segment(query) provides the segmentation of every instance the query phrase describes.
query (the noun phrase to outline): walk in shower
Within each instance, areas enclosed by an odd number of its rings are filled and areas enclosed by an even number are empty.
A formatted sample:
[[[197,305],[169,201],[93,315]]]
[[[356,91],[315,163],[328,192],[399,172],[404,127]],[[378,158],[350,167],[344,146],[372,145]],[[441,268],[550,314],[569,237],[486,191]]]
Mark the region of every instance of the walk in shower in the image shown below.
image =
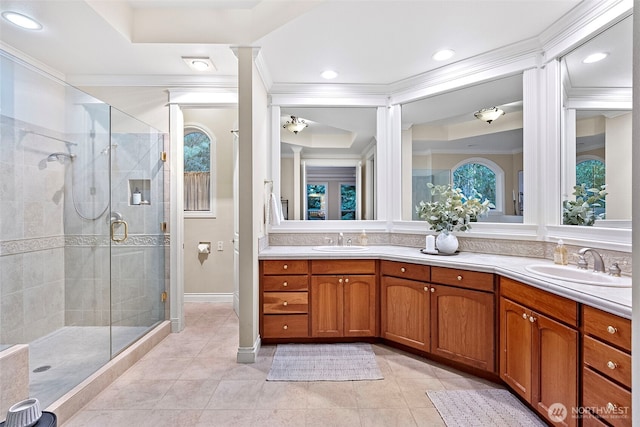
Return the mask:
[[[163,226],[167,209],[164,194],[165,170],[162,156],[166,135],[0,50],[0,357],[20,345],[28,345],[29,396],[38,398],[45,408],[77,385],[165,318],[165,236]],[[11,372],[0,372],[0,389],[7,390],[17,379],[10,376]]]

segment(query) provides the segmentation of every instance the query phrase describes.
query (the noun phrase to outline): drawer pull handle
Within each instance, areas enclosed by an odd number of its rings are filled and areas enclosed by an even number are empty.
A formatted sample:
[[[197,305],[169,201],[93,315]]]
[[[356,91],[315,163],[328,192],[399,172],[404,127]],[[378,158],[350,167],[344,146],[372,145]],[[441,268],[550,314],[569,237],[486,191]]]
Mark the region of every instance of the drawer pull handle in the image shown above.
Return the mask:
[[[524,318],[522,319],[526,319],[524,320],[528,319],[528,315],[525,313],[523,313],[522,317]]]
[[[401,269],[402,274],[403,273],[407,270],[403,267]]]
[[[612,412],[617,410],[618,406],[615,404],[611,402],[608,402],[606,406],[607,410],[611,411]]]
[[[283,327],[284,330],[287,330],[288,329],[288,325],[285,324]]]
[[[607,363],[607,367],[612,370],[616,369],[617,368],[617,364],[616,363],[612,361],[608,361]]]
[[[283,269],[286,269],[284,270],[288,269],[288,265],[286,264],[284,264]]]
[[[611,334],[615,334],[617,332],[617,328],[616,328],[612,326],[607,326],[607,332]]]
[[[283,287],[287,287],[288,286],[288,282],[284,281],[286,282],[283,282]]]
[[[424,291],[429,291],[429,287],[425,286],[424,289]]]
[[[460,275],[458,275],[457,278],[458,281],[460,281],[464,278]]]
[[[531,316],[529,316],[529,321],[532,323],[536,322],[537,319],[535,317]]]
[[[288,302],[286,301],[284,301],[283,304],[284,306],[288,306]]]

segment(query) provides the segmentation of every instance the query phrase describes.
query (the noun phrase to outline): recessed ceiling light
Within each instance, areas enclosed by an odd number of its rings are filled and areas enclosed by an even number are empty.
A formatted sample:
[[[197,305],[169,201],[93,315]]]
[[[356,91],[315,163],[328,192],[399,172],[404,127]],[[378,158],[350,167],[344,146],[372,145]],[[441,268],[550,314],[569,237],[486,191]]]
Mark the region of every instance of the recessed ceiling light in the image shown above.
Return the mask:
[[[433,54],[432,58],[437,61],[443,61],[448,59],[454,56],[455,53],[456,52],[450,49],[443,49]]]
[[[2,12],[2,17],[13,24],[18,26],[24,29],[35,30],[39,30],[43,28],[41,24],[33,19],[23,14],[11,11]]]
[[[336,71],[332,70],[326,70],[321,73],[321,75],[322,77],[328,80],[336,78],[338,75],[338,73]]]
[[[594,63],[600,61],[604,59],[608,56],[608,53],[602,52],[599,52],[591,54],[581,61],[586,64]]]
[[[216,69],[209,57],[182,57],[186,64],[192,69],[196,71],[216,71]]]

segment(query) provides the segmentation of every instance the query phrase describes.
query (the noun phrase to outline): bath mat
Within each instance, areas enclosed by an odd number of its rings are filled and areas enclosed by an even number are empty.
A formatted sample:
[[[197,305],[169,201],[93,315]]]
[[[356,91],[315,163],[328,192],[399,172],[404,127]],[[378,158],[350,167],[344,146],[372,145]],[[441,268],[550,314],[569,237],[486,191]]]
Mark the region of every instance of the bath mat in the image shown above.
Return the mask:
[[[499,389],[483,389],[481,390],[439,390],[426,392],[448,427],[495,426],[513,427],[518,426],[530,426],[543,427],[547,426],[536,415],[507,390]]]
[[[340,344],[281,344],[277,346],[272,365],[267,377],[267,381],[344,381],[375,380],[384,379],[377,364],[371,345],[367,343],[342,343]]]

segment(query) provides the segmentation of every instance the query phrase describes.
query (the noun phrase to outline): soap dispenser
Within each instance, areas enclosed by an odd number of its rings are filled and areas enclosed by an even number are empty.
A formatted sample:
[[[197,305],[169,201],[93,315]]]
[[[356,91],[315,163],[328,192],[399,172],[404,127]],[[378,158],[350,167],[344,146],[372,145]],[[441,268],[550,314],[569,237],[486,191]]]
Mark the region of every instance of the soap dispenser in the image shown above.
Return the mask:
[[[363,229],[361,233],[359,238],[361,247],[362,246],[367,246],[368,242],[368,237],[364,229]]]
[[[566,248],[564,245],[562,240],[558,240],[557,246],[555,247],[554,252],[554,263],[562,265],[567,265],[568,263],[568,253]]]

